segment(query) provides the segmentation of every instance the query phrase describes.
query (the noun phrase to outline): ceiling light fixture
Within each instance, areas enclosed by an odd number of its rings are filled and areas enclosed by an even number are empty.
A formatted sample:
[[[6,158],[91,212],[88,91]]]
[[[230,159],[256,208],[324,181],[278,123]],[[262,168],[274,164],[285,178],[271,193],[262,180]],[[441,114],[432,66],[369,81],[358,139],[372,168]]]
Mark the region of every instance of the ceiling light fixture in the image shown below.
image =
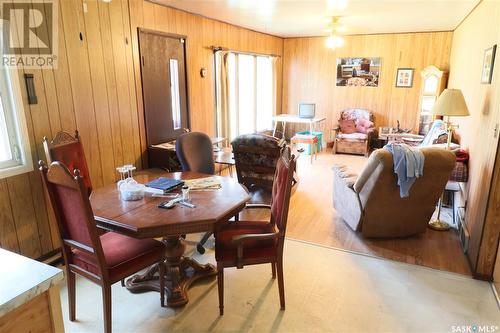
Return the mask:
[[[343,10],[347,7],[348,1],[349,0],[327,0],[327,6],[328,10],[333,11],[338,11]]]
[[[327,48],[334,49],[338,48],[343,46],[345,42],[343,37],[339,34],[340,31],[344,31],[344,27],[340,25],[340,17],[336,16],[335,16],[331,18],[330,30],[330,34],[328,38],[326,39],[325,44]]]

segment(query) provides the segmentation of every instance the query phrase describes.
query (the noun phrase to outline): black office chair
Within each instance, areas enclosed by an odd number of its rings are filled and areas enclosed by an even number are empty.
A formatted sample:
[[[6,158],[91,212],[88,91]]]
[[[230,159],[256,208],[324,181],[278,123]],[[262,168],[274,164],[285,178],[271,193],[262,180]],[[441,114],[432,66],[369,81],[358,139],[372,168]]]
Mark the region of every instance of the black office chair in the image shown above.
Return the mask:
[[[209,136],[203,133],[197,132],[191,132],[180,135],[176,140],[176,153],[181,165],[183,171],[191,171],[214,175],[215,173],[215,168],[212,142]],[[213,232],[206,232],[197,245],[197,251],[202,255],[205,251],[204,245]]]
[[[190,132],[181,135],[176,140],[176,153],[181,165],[183,171],[190,171],[211,174],[215,174],[215,168],[212,142],[209,136],[204,133],[198,132]]]

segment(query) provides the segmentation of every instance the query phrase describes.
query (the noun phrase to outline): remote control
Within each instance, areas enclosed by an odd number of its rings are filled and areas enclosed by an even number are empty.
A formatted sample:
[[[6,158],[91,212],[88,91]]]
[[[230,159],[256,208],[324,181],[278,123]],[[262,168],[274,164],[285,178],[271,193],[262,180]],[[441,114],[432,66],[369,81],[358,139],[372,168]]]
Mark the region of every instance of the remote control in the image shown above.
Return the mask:
[[[178,203],[186,207],[190,208],[194,208],[197,206],[193,204],[186,201],[181,201]]]
[[[175,204],[183,200],[181,199],[183,198],[176,198],[167,202],[163,202],[158,205],[158,208],[170,209],[174,207]]]

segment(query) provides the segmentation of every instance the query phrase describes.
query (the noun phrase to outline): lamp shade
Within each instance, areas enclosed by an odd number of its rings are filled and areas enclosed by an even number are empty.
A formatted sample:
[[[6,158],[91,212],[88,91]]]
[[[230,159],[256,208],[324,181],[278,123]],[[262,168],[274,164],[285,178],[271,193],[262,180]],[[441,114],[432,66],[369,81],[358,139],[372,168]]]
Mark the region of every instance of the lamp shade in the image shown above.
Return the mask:
[[[435,115],[444,116],[469,116],[469,112],[463,95],[460,89],[445,89],[438,98],[432,109],[432,113]]]

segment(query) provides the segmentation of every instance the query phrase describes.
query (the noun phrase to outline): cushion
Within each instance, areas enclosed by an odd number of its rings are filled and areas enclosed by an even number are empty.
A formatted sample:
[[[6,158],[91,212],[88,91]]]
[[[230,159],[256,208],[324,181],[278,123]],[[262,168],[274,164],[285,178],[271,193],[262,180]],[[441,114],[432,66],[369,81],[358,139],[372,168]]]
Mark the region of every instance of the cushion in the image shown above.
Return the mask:
[[[337,135],[337,138],[351,140],[363,140],[363,141],[367,139],[367,134],[365,133],[351,133],[349,134],[341,133]]]
[[[62,145],[51,148],[51,155],[53,160],[62,162],[69,170],[72,174],[75,169],[79,169],[81,177],[83,178],[83,182],[87,190],[89,195],[92,190],[92,186],[90,178],[89,170],[87,165],[82,143],[80,142],[74,142]]]
[[[370,111],[369,111],[365,109],[346,109],[341,112],[341,119],[351,119],[355,120],[357,119],[364,118],[369,120],[371,116]]]
[[[153,239],[138,239],[112,232],[108,232],[100,237],[102,247],[107,268],[109,272],[110,280],[117,281],[153,264],[157,263],[164,258],[165,248],[162,243]],[[73,254],[73,263],[80,267],[99,276],[98,264],[94,256],[82,251],[74,249]]]
[[[275,226],[267,222],[249,221],[237,221],[239,222],[229,223],[220,228],[215,234],[215,249],[216,247],[215,255],[217,261],[223,261],[236,259],[237,247],[232,241],[233,237],[245,234],[262,234],[276,232]],[[265,257],[276,253],[276,240],[253,240],[244,242],[243,258],[257,258],[261,256]]]
[[[92,243],[91,238],[87,224],[88,218],[88,213],[84,205],[80,204],[74,204],[82,201],[80,192],[76,189],[53,183],[49,185],[52,187],[54,196],[54,209],[61,217],[60,221],[63,227],[62,230],[64,237],[78,242],[87,246],[92,247]]]
[[[350,119],[340,119],[339,121],[339,125],[342,133],[349,134],[356,133],[356,125],[354,120]]]
[[[361,118],[356,121],[356,131],[360,133],[367,133],[369,129],[373,128],[374,124],[373,122],[364,118]]]

